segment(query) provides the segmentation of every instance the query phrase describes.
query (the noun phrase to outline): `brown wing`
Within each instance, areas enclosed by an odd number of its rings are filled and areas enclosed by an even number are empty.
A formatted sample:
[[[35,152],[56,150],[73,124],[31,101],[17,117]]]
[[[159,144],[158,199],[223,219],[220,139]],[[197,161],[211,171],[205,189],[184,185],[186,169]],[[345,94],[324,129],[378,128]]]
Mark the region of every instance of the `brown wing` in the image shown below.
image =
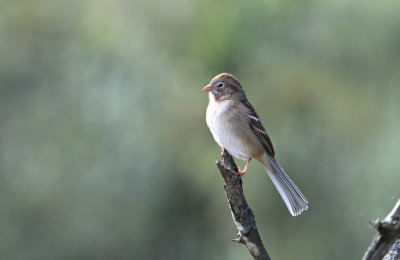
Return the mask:
[[[275,155],[274,149],[271,141],[268,135],[268,133],[263,126],[259,118],[252,105],[247,101],[245,103],[248,108],[249,108],[250,116],[250,121],[249,125],[251,129],[252,129],[254,133],[259,139],[269,154],[273,156]]]

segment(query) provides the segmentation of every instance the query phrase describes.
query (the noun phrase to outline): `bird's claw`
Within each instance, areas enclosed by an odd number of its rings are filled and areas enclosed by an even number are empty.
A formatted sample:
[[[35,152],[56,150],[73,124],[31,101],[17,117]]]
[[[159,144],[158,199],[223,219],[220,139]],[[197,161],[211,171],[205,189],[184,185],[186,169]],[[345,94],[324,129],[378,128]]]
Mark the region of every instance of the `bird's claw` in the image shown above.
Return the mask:
[[[222,156],[223,156],[225,152],[225,148],[223,147],[222,146],[221,155]]]
[[[241,177],[245,175],[246,171],[247,170],[242,171],[241,172],[240,167],[238,167],[238,173]]]

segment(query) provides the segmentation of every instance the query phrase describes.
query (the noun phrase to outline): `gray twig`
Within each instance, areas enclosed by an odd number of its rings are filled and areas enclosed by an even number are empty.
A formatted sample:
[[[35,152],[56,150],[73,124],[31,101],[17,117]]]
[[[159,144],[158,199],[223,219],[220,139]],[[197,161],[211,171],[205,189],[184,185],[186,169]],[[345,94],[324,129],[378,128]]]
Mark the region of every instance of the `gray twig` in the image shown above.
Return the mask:
[[[232,240],[245,245],[254,259],[261,260],[271,260],[263,244],[257,229],[254,216],[246,201],[243,191],[241,178],[237,172],[238,170],[236,165],[231,155],[225,151],[221,160],[217,161],[217,165],[222,176],[225,182],[224,188],[234,222],[238,230],[238,237]]]
[[[363,260],[379,260],[383,258],[389,249],[400,236],[400,198],[394,207],[384,220],[378,219],[374,221],[370,221],[370,224],[378,230],[378,232],[375,236],[370,245],[363,258]]]

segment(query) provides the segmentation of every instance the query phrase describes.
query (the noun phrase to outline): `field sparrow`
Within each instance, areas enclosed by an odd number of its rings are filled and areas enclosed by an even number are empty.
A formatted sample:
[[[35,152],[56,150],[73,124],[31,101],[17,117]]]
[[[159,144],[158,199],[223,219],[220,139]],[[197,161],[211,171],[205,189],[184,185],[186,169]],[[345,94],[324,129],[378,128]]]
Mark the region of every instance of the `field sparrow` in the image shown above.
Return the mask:
[[[222,148],[222,153],[225,149],[233,156],[240,159],[247,160],[246,166],[242,172],[239,168],[239,173],[242,177],[247,170],[252,157],[262,163],[280,194],[292,216],[296,216],[308,208],[308,201],[298,188],[280,166],[274,157],[275,152],[271,141],[258,116],[253,107],[247,99],[244,91],[240,83],[233,75],[226,73],[222,73],[213,78],[209,84],[203,90],[209,92],[209,103],[207,109],[206,118],[207,124],[215,140]]]

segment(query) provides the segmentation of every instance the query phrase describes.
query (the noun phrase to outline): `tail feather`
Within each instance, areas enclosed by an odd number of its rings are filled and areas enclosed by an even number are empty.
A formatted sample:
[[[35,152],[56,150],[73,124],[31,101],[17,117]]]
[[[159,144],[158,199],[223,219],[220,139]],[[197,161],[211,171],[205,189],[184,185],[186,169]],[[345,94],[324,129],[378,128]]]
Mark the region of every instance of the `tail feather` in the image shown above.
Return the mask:
[[[291,215],[296,216],[302,213],[303,211],[308,209],[308,201],[298,188],[284,171],[273,157],[266,154],[263,159],[263,164],[270,177],[277,189],[285,203]]]

